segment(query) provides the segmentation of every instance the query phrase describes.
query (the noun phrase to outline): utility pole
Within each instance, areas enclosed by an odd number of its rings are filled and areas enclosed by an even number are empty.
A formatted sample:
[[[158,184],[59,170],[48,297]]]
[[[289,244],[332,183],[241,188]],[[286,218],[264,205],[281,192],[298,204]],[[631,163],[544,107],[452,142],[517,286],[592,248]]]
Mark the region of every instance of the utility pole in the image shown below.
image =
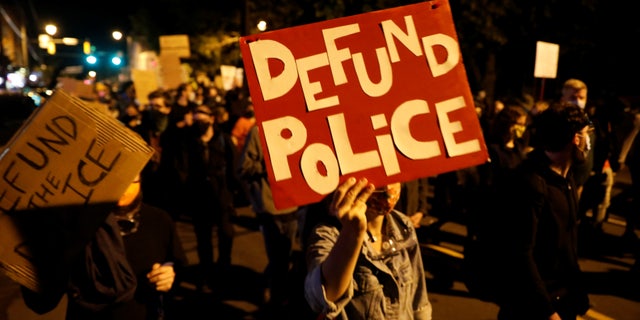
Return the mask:
[[[21,45],[23,61],[24,66],[29,70],[30,70],[28,50],[28,39],[24,19],[23,19],[20,31],[21,33]]]

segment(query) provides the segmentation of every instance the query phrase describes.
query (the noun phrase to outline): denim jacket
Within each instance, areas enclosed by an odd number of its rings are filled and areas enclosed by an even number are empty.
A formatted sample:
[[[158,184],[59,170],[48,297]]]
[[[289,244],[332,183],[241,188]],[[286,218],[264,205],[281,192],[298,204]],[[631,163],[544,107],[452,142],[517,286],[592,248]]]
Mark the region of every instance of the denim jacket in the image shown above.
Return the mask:
[[[377,319],[394,320],[431,319],[432,308],[427,295],[426,282],[420,248],[414,228],[408,218],[403,214],[395,210],[386,216],[387,230],[395,241],[395,252],[386,256],[380,256],[372,248],[369,240],[364,240],[352,280],[345,295],[336,301],[328,301],[322,282],[321,266],[331,251],[336,242],[340,232],[338,228],[323,224],[317,226],[310,236],[307,254],[307,266],[309,271],[305,280],[305,296],[311,308],[315,311],[321,313],[328,319]]]

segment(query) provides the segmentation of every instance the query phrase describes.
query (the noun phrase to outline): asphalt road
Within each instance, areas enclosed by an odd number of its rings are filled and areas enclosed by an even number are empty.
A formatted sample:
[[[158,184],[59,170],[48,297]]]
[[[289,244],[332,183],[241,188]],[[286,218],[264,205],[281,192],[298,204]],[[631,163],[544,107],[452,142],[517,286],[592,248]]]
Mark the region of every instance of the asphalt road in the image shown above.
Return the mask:
[[[181,319],[274,319],[273,315],[266,315],[261,307],[262,291],[262,273],[267,263],[263,241],[252,212],[247,206],[239,209],[233,248],[232,269],[214,286],[211,293],[196,292],[193,268],[197,263],[195,239],[190,221],[185,219],[177,222],[179,233],[186,251],[190,267],[178,284],[178,305]],[[605,225],[606,237],[602,239],[601,251],[594,255],[580,259],[580,265],[587,274],[592,308],[584,319],[599,319],[640,320],[640,275],[629,271],[634,261],[631,249],[623,240],[624,220],[613,213]],[[441,232],[437,242],[423,244],[425,255],[425,266],[428,272],[428,289],[433,308],[434,320],[484,320],[495,319],[498,309],[495,305],[470,297],[460,278],[459,268],[462,255],[461,240],[466,231],[464,225],[451,221],[443,224],[434,232]],[[22,302],[18,286],[6,277],[0,275],[0,320],[40,320],[44,319],[59,320],[64,319],[64,299],[57,309],[46,315],[38,316],[26,308]],[[277,319],[314,319],[307,313],[295,313],[304,303],[301,293],[297,291],[287,313],[279,314]],[[624,186],[624,177],[619,177],[619,186]]]

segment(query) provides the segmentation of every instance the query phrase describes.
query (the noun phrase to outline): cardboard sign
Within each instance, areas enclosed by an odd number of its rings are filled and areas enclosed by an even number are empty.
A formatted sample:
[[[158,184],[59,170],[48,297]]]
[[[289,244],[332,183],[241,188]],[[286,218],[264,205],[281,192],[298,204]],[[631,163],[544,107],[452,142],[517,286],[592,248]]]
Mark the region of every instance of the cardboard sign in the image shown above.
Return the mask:
[[[169,89],[176,88],[181,84],[187,82],[188,78],[187,74],[184,69],[180,60],[179,56],[172,54],[161,54],[159,58],[160,64],[160,71],[162,87],[165,89]]]
[[[179,57],[188,57],[191,55],[190,50],[189,38],[188,35],[164,35],[159,37],[160,49],[161,55],[175,55]]]
[[[159,88],[159,81],[158,72],[151,70],[146,70],[134,69],[131,70],[132,78],[135,83],[136,91],[136,98],[141,104],[145,105],[149,103],[148,99],[148,95]]]
[[[138,135],[104,112],[59,89],[47,101],[43,106],[36,109],[6,145],[0,156],[0,267],[10,278],[35,291],[41,290],[41,272],[47,272],[47,268],[38,268],[35,262],[48,263],[31,250],[33,245],[39,248],[58,248],[72,242],[81,248],[82,244],[71,240],[83,233],[90,237],[106,215],[104,210],[89,210],[89,205],[115,204],[153,154],[153,149]],[[53,212],[52,208],[60,208],[65,217],[47,217],[43,212]],[[65,215],[74,209],[81,214],[78,218]],[[55,237],[49,237],[42,232],[56,233]],[[52,225],[42,225],[44,221],[52,221]],[[54,270],[54,263],[49,263],[50,268]]]
[[[61,77],[57,79],[58,86],[57,89],[61,89],[70,94],[74,96],[89,100],[93,100],[97,98],[94,89],[94,85],[85,83],[83,81],[71,78],[65,77]]]
[[[411,5],[265,33],[242,37],[240,43],[248,83],[266,157],[266,165],[276,207],[282,208],[319,201],[348,177],[366,177],[377,186],[429,176],[486,162],[488,157],[461,55],[450,7],[448,1],[430,1]]]

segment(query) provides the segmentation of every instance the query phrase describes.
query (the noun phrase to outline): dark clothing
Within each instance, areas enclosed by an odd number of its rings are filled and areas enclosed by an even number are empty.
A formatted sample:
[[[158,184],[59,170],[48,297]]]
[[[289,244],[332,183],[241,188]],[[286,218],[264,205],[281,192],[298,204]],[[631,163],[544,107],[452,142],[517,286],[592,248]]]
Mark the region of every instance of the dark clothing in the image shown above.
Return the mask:
[[[178,122],[183,121],[188,113],[194,112],[197,107],[196,103],[188,102],[186,106],[179,104],[177,102],[171,105],[171,110],[168,116],[168,127],[176,127]]]
[[[137,232],[123,236],[128,261],[137,277],[138,286],[136,292],[135,298],[130,307],[114,310],[114,317],[108,319],[158,319],[158,311],[160,299],[166,304],[170,303],[171,299],[167,298],[170,294],[157,292],[150,284],[146,276],[154,263],[173,263],[174,269],[179,274],[179,269],[187,264],[187,260],[173,221],[171,217],[166,211],[143,203],[140,212],[140,225]],[[170,319],[179,319],[179,314],[171,314],[171,306],[165,305],[166,310],[165,318]],[[174,282],[174,289],[177,282]],[[161,295],[166,296],[161,299]]]
[[[69,288],[67,292],[68,300],[66,315],[67,320],[105,319],[134,320],[158,319],[159,312],[166,312],[165,319],[178,319],[177,315],[173,317],[169,306],[160,304],[160,300],[166,303],[172,300],[160,297],[168,294],[159,292],[150,286],[146,275],[151,269],[154,263],[173,263],[176,271],[187,262],[172,219],[165,211],[142,203],[140,211],[138,231],[122,237],[128,264],[137,279],[137,285],[133,299],[125,299],[121,301],[112,301],[103,305],[93,304],[89,305],[84,301],[80,301],[80,297],[91,298],[85,288],[96,286],[91,278],[84,276],[90,271],[85,264],[86,258],[78,259],[71,267]],[[52,297],[42,296],[27,290],[22,290],[26,305],[40,313],[48,312],[40,307],[46,302],[51,311],[57,303],[50,304]],[[96,275],[104,286],[98,289],[106,292],[114,289],[108,287],[110,273],[106,273]],[[55,301],[60,301],[61,295],[54,297]],[[93,259],[97,263],[103,260]]]
[[[575,183],[570,172],[566,179],[549,168],[550,161],[542,150],[534,150],[516,171],[509,189],[505,187],[504,206],[495,233],[495,244],[502,250],[501,261],[495,265],[500,265],[502,293],[498,302],[501,308],[499,319],[547,319],[552,313],[557,312],[565,319],[572,319],[588,310],[588,296],[582,285],[582,274],[578,263],[577,246],[577,236],[578,226],[577,215],[578,203]]]
[[[231,188],[238,184],[235,174],[236,155],[234,150],[234,146],[228,134],[217,128],[213,137],[206,143],[201,140],[199,135],[194,127],[187,142],[186,188],[189,212],[192,218],[197,242],[197,250],[203,277],[208,278],[207,274],[212,271],[214,261],[212,237],[213,227],[217,225],[218,245],[218,264],[222,267],[228,267],[231,263],[231,253],[233,233],[233,227],[231,217],[234,211]]]
[[[265,273],[268,288],[271,292],[271,303],[278,304],[284,302],[290,281],[285,280],[291,280],[290,265],[292,261],[292,249],[297,240],[298,230],[298,216],[303,208],[293,207],[282,209],[276,209],[270,187],[268,183],[263,151],[260,144],[258,126],[253,126],[249,133],[238,163],[237,173],[246,190],[253,209],[258,217],[266,248],[268,263]]]
[[[283,303],[283,300],[287,298],[294,284],[295,279],[291,277],[290,268],[290,264],[292,261],[292,255],[293,249],[298,232],[298,211],[281,215],[274,215],[267,212],[261,212],[256,214],[259,222],[264,240],[268,263],[264,273],[266,276],[266,286],[271,290],[270,294],[273,303]],[[293,297],[288,298],[293,299]]]
[[[402,183],[400,197],[394,208],[399,211],[404,212],[407,216],[411,216],[417,212],[420,212],[426,215],[428,210],[428,205],[427,201],[429,189],[429,185],[428,178],[419,178]]]
[[[630,188],[631,204],[629,210],[626,211],[626,233],[632,235],[635,229],[640,226],[640,133],[637,133],[631,144],[630,148],[626,156],[625,164],[628,168],[630,174],[631,184]],[[636,260],[640,262],[640,247],[638,252],[636,254]]]
[[[174,218],[186,213],[183,200],[187,197],[185,183],[186,153],[186,144],[192,129],[190,126],[178,127],[178,122],[183,121],[186,115],[194,110],[195,106],[191,104],[186,107],[174,104],[168,116],[166,128],[159,136],[159,146],[162,150],[156,175],[157,181],[162,181],[164,188],[159,191],[160,202],[160,206],[171,214]]]
[[[514,148],[507,148],[504,144],[492,143],[487,146],[490,159],[490,162],[484,164],[479,168],[479,172],[481,179],[481,187],[495,187],[495,185],[502,184],[511,176],[512,171],[522,163],[526,157],[525,146],[521,140],[514,140]]]
[[[595,131],[591,130],[589,133],[591,144],[591,148],[587,154],[586,160],[584,163],[576,164],[572,167],[573,174],[576,185],[578,187],[584,186],[594,170],[598,173],[602,171],[602,165],[604,164],[604,160],[598,165],[601,167],[595,167],[594,163],[596,150],[599,149],[596,139]]]
[[[154,149],[154,153],[141,172],[142,190],[145,197],[145,202],[151,205],[162,207],[164,204],[163,198],[167,195],[164,194],[165,186],[159,171],[162,157],[162,149],[160,139],[161,135],[168,125],[168,115],[151,108],[147,108],[141,112],[141,124],[134,130]]]
[[[496,206],[500,204],[503,200],[505,190],[510,188],[509,181],[513,176],[514,171],[526,158],[525,145],[519,140],[514,140],[514,148],[508,148],[504,143],[492,143],[487,146],[490,161],[478,166],[478,172],[480,181],[476,192],[473,192],[469,200],[473,204],[469,206],[470,213],[467,217],[469,236],[474,238],[476,232],[484,232],[476,228],[487,228],[482,224],[487,222],[486,215],[497,210]]]
[[[480,176],[480,185],[467,201],[471,202],[469,213],[466,218],[467,234],[464,245],[464,256],[463,267],[465,284],[471,294],[480,299],[491,301],[495,299],[495,285],[492,281],[493,277],[489,276],[495,271],[494,262],[500,255],[489,241],[498,241],[502,239],[490,239],[496,232],[496,228],[507,227],[509,225],[500,225],[500,211],[506,200],[507,192],[511,187],[510,182],[515,171],[527,156],[524,150],[524,144],[517,139],[513,148],[509,148],[503,143],[492,143],[488,145],[490,161],[478,166],[478,172]]]

